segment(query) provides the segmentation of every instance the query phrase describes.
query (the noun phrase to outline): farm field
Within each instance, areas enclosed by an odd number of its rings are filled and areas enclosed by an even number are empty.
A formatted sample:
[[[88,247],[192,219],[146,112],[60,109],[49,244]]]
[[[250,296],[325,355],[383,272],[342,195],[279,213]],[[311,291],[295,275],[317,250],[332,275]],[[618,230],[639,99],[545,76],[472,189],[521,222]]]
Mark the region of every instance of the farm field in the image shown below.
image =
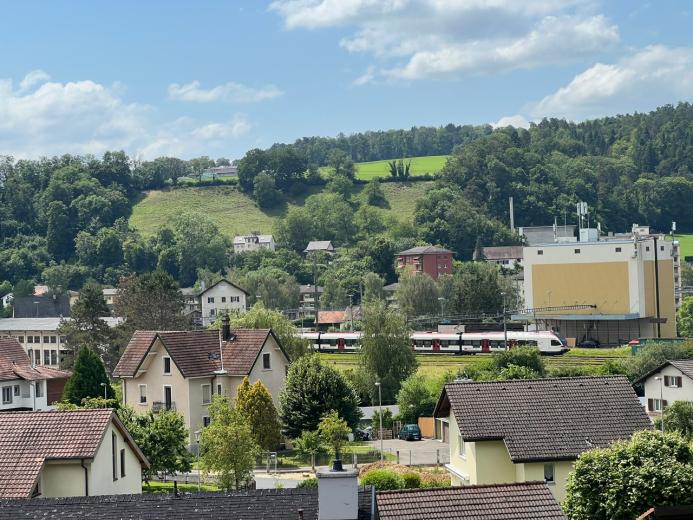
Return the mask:
[[[630,347],[622,347],[610,349],[587,349],[575,348],[561,356],[546,356],[542,358],[546,364],[547,368],[591,366],[599,366],[611,360],[630,356]],[[448,371],[456,372],[465,367],[480,363],[489,358],[491,355],[465,355],[459,356],[443,355],[419,354],[415,356],[419,364],[418,373],[425,375],[438,375]],[[357,367],[358,355],[354,353],[339,354],[327,353],[319,354],[324,361],[340,370],[353,369]]]
[[[196,187],[149,191],[134,207],[129,224],[146,236],[154,235],[164,224],[169,224],[174,217],[184,212],[194,212],[206,215],[219,227],[222,233],[231,238],[236,235],[253,232],[266,233],[273,232],[275,221],[283,216],[290,206],[302,206],[306,197],[317,190],[290,199],[287,204],[268,211],[260,210],[251,198],[234,187],[224,186]],[[380,210],[384,216],[391,215],[402,221],[410,221],[415,208],[416,200],[424,194],[433,183],[428,181],[407,183],[384,183],[382,187],[390,207]],[[359,197],[358,191],[353,197]],[[359,191],[364,187],[358,186]]]
[[[450,155],[439,155],[437,156],[423,156],[404,159],[405,163],[411,159],[411,165],[410,174],[413,176],[438,173],[443,167]],[[357,174],[357,178],[365,180],[371,180],[378,177],[390,177],[388,162],[387,160],[368,162],[356,163]]]

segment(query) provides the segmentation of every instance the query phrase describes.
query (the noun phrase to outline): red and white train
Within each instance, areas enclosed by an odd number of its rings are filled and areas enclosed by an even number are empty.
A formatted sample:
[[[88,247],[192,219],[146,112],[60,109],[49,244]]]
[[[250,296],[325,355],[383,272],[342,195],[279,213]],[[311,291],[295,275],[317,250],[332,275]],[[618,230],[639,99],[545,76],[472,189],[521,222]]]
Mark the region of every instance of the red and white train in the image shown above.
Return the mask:
[[[411,337],[413,350],[420,353],[461,354],[487,353],[505,350],[503,332],[442,333],[436,332],[412,332]],[[551,331],[526,332],[522,331],[507,331],[508,349],[517,346],[536,346],[542,354],[562,354],[569,350],[565,338]],[[362,332],[303,332],[301,337],[310,341],[313,349],[322,352],[351,352],[359,350]]]

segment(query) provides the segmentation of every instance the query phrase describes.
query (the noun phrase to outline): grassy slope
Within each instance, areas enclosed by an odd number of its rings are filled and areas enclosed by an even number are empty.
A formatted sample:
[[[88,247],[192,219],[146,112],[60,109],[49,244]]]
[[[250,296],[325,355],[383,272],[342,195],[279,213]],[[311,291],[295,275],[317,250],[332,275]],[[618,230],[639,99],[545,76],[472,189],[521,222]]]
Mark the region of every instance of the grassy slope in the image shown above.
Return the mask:
[[[437,156],[430,156],[414,157],[410,159],[405,159],[405,162],[411,159],[411,168],[410,172],[412,176],[436,173],[442,169],[448,159],[449,155],[441,155]],[[378,161],[359,163],[356,164],[357,172],[357,178],[365,180],[370,180],[377,177],[390,177],[388,162],[390,161],[384,160]]]
[[[684,257],[689,256],[693,256],[693,234],[683,235],[679,235],[675,235],[675,239],[680,242],[682,261]]]
[[[187,211],[202,213],[211,218],[227,236],[252,232],[271,233],[276,219],[284,215],[291,205],[302,205],[307,194],[290,200],[287,205],[268,211],[261,211],[249,197],[231,187],[216,187],[186,188],[148,192],[144,198],[135,205],[130,221],[131,225],[145,235],[151,235],[177,215]],[[411,220],[417,199],[431,186],[431,182],[404,183],[384,183],[382,187],[390,205],[383,213],[393,215],[401,220]]]

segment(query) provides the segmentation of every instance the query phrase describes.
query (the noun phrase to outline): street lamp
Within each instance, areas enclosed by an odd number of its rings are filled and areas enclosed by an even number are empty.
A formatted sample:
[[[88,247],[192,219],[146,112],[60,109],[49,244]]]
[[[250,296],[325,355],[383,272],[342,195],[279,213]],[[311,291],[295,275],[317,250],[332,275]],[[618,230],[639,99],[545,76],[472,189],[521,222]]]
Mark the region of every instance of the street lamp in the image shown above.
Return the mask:
[[[663,377],[657,375],[654,379],[660,382],[660,399],[661,421],[661,431],[664,432],[664,417],[663,384]]]
[[[381,463],[384,459],[383,442],[383,426],[382,405],[381,386],[381,382],[377,381],[375,384],[378,389],[379,403],[379,426],[380,448],[380,457]]]
[[[506,309],[506,292],[501,292],[501,294],[503,301],[503,321],[504,343],[504,348],[507,352],[508,349],[507,336],[507,332]]]
[[[107,383],[103,382],[99,384],[104,388],[104,400],[107,400]]]
[[[198,484],[198,492],[201,492],[201,479],[200,456],[200,444],[201,430],[196,430],[194,433],[197,446],[197,462]]]

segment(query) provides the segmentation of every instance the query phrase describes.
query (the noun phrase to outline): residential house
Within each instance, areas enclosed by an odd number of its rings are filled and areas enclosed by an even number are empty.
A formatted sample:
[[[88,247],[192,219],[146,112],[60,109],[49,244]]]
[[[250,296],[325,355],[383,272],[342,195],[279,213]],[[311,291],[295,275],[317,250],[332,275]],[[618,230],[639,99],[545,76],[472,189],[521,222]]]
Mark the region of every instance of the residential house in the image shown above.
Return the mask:
[[[604,345],[621,345],[634,338],[676,338],[676,300],[673,243],[653,236],[642,237],[635,235],[629,239],[600,239],[596,229],[580,229],[581,241],[569,243],[559,242],[528,246],[523,249],[525,312],[513,315],[512,320],[535,323],[540,330],[553,330],[568,338],[569,345],[592,340]]]
[[[205,169],[202,173],[201,178],[206,179],[210,178],[213,179],[218,179],[237,178],[238,174],[238,167],[235,165],[228,165],[226,166],[218,166]]]
[[[320,297],[323,291],[323,287],[310,284],[301,284],[299,288],[299,315],[304,316],[310,315],[314,316],[316,309],[316,302],[319,304]]]
[[[219,314],[225,311],[245,311],[247,308],[247,292],[243,289],[224,278],[209,287],[200,291],[197,296],[200,303],[201,319],[201,324],[205,327],[215,322]]]
[[[326,331],[330,329],[340,329],[345,322],[345,316],[346,312],[341,310],[325,310],[323,311],[318,311],[317,323],[316,324],[316,329],[322,331]]]
[[[496,520],[566,520],[566,516],[545,482],[526,482],[522,483],[485,485],[427,489],[410,489],[376,492],[378,520],[428,520],[436,518],[442,518],[450,520],[479,520],[483,519]]]
[[[334,253],[335,249],[331,242],[332,241],[310,241],[307,246],[304,250],[305,253],[318,252],[322,251],[323,252]]]
[[[677,401],[687,401],[693,403],[693,360],[669,360],[648,373],[635,382],[643,385],[647,412],[650,416],[658,417],[667,406]]]
[[[58,334],[58,330],[63,319],[56,317],[49,318],[10,318],[0,319],[0,337],[12,337],[16,339],[32,359],[35,365],[58,367],[61,361],[69,351],[65,337]],[[110,317],[104,317],[103,319],[109,326],[114,327],[122,322],[122,318]],[[68,322],[71,318],[65,318]]]
[[[453,252],[438,246],[419,246],[401,252],[397,254],[397,268],[401,270],[410,270],[416,274],[425,273],[435,279],[444,274],[452,274]]]
[[[233,243],[234,253],[239,254],[248,251],[254,251],[263,250],[275,251],[275,243],[272,235],[249,234],[249,235],[234,236]]]
[[[238,387],[245,376],[252,382],[261,381],[272,395],[275,405],[279,405],[279,395],[284,385],[289,359],[273,332],[268,329],[241,329],[231,331],[227,316],[221,330],[182,331],[178,332],[150,331],[136,331],[132,337],[114,371],[114,377],[123,379],[123,404],[131,406],[138,412],[157,411],[164,409],[175,409],[185,417],[186,426],[190,431],[190,443],[194,442],[194,432],[209,424],[208,406],[214,393],[235,399]]]
[[[516,266],[521,266],[523,257],[523,246],[497,246],[493,247],[481,247],[479,253],[477,260],[484,260],[488,262],[493,263],[507,269],[512,269]]]
[[[450,463],[446,465],[454,485],[465,484],[494,484],[545,480],[559,501],[565,497],[566,480],[579,454],[592,448],[605,447],[616,440],[629,438],[634,432],[650,428],[651,424],[628,380],[622,376],[609,376],[478,382],[458,382],[445,385],[434,412],[440,436],[449,439]]]
[[[109,310],[113,311],[118,293],[118,288],[105,288],[101,291],[103,292],[104,299]]]
[[[0,403],[0,411],[13,410],[42,410],[49,409],[51,404],[60,400],[65,383],[71,374],[67,372],[50,367],[33,365],[28,355],[18,341],[14,338],[0,338],[0,389],[2,396]]]
[[[141,494],[142,468],[147,468],[149,463],[112,409],[83,409],[71,411],[52,411],[8,412],[0,414],[0,498],[63,497],[100,495]],[[3,515],[7,512],[4,505],[0,507]]]

